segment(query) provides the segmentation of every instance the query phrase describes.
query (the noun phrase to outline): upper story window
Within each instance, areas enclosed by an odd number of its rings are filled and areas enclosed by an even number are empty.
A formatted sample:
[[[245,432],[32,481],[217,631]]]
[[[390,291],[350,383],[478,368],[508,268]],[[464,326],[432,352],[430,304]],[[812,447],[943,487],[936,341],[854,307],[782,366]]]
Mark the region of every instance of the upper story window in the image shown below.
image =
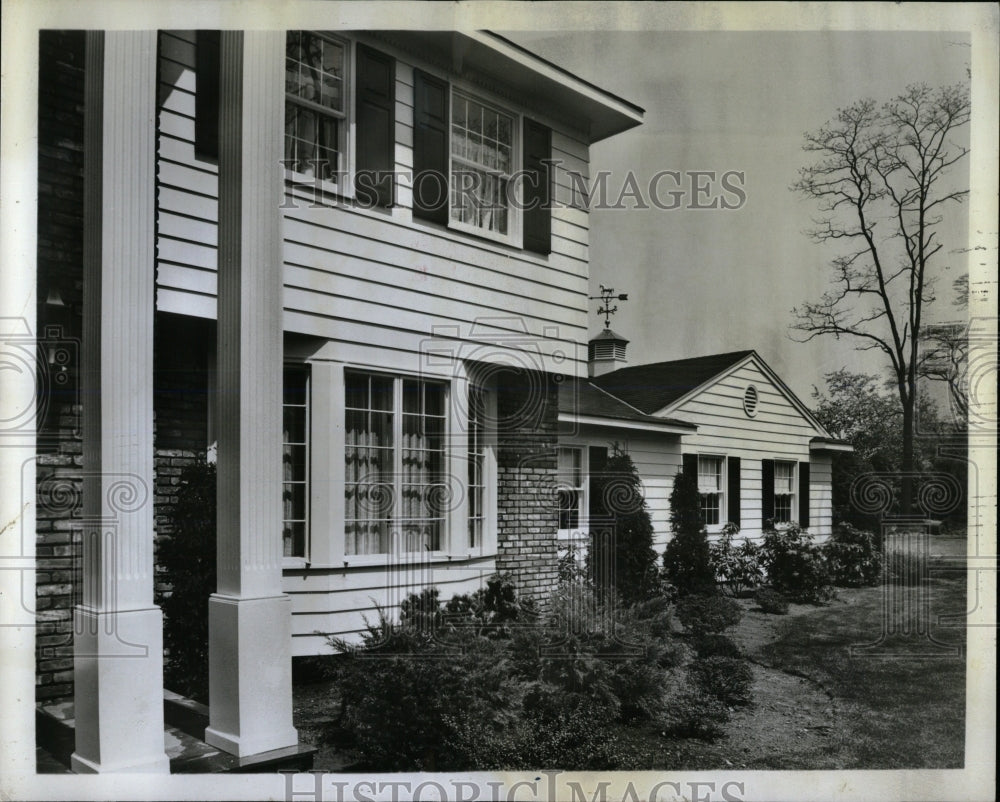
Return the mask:
[[[708,456],[698,455],[698,487],[701,498],[701,507],[703,523],[707,526],[717,526],[722,523],[721,517],[724,506],[724,459],[720,456]]]
[[[286,38],[285,85],[285,163],[288,168],[303,175],[335,181],[345,170],[344,158],[348,127],[346,96],[347,47],[345,42],[313,32],[289,31]]]
[[[510,181],[514,163],[513,153],[515,118],[466,95],[454,93],[452,97],[451,136],[450,219],[454,222],[505,236],[509,233],[511,188]]]
[[[443,547],[448,478],[445,469],[445,385],[439,382],[353,371],[345,372],[345,554],[352,555],[437,551]]]
[[[284,165],[295,176],[316,181],[315,191],[327,188],[341,196],[352,197],[363,206],[391,206],[394,198],[395,98],[395,60],[372,48],[323,33],[291,30],[286,36]],[[355,54],[353,77],[351,73],[352,50]]]
[[[550,171],[551,142],[549,130],[478,95],[455,87],[420,70],[414,70],[414,105],[413,216],[545,254],[550,252]]]

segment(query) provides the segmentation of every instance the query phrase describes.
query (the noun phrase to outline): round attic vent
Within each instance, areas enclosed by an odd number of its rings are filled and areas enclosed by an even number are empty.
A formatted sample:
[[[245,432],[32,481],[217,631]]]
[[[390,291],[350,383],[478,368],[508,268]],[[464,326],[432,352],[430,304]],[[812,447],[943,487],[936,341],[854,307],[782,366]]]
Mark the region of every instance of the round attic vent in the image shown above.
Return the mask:
[[[758,394],[755,386],[749,385],[745,391],[743,399],[743,406],[744,410],[749,417],[754,417],[757,411],[758,403]]]

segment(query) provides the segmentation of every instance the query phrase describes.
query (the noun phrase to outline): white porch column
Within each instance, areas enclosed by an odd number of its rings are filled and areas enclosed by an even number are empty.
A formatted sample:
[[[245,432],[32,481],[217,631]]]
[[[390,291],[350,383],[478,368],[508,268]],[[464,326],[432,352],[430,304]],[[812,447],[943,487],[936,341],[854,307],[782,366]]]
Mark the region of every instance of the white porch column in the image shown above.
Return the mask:
[[[162,614],[153,603],[153,386],[154,250],[154,150],[156,32],[87,32],[85,93],[84,230],[84,320],[82,372],[84,484],[83,596],[74,612],[75,748],[71,763],[76,772],[169,772],[169,764],[164,748],[162,680]]]
[[[221,36],[221,67],[219,145],[218,360],[218,591],[209,600],[210,673],[210,722],[205,741],[240,757],[298,745],[292,722],[291,671],[291,601],[281,590],[281,543],[282,253],[280,205],[282,189],[284,32],[224,31]]]

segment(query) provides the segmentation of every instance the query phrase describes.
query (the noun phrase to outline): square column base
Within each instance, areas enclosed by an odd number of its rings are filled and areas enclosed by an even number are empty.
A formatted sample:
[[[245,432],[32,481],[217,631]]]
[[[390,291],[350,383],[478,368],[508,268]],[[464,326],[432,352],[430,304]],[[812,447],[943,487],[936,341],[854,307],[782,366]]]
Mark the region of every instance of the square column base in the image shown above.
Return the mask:
[[[210,722],[205,731],[205,742],[229,753],[243,757],[296,746],[299,738],[292,722],[291,663],[291,599],[285,595],[260,598],[244,599],[214,594],[209,598],[209,676]]]
[[[71,757],[72,769],[78,773],[135,772],[169,773],[169,760],[164,750],[162,614],[158,607],[133,610],[97,611],[79,606],[74,611],[74,680],[75,751]]]

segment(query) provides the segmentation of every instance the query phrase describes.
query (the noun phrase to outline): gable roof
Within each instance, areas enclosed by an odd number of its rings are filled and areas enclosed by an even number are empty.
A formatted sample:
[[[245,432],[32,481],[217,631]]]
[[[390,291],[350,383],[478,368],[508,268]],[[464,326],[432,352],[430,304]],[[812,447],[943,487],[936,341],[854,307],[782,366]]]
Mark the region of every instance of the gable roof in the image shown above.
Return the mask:
[[[696,424],[663,417],[648,415],[609,394],[593,384],[591,380],[569,377],[564,377],[559,389],[559,410],[560,418],[568,421],[598,424],[604,423],[609,426],[624,425],[638,426],[644,429],[659,430],[668,433],[695,432]]]
[[[647,415],[656,413],[721,373],[755,353],[753,350],[739,351],[693,358],[626,367],[591,379],[595,385]]]

